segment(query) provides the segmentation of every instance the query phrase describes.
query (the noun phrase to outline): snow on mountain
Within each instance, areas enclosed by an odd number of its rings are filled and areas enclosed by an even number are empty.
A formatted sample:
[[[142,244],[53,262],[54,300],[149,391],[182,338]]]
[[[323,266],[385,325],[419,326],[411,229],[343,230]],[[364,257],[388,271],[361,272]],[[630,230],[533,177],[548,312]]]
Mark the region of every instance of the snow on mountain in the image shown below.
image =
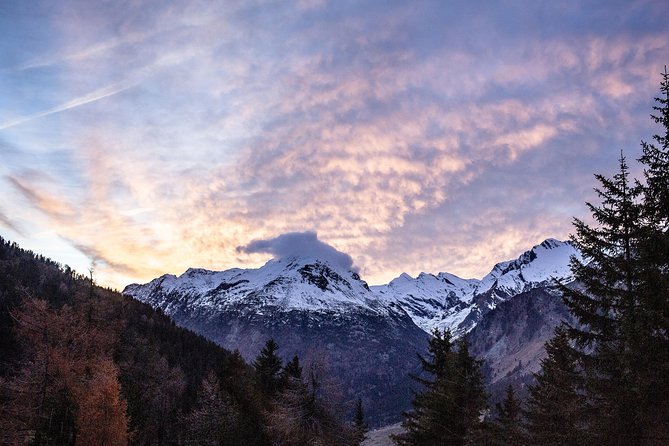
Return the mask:
[[[259,312],[264,307],[270,307],[275,311],[305,310],[312,311],[343,311],[360,310],[385,313],[385,307],[379,305],[366,284],[356,272],[316,259],[290,257],[290,258],[271,260],[258,269],[232,269],[221,272],[190,268],[180,276],[164,275],[144,285],[131,284],[124,290],[125,294],[131,295],[139,300],[161,308],[168,314],[175,302],[165,297],[179,295],[181,300],[187,299],[190,306],[220,311],[241,305],[253,305]]]
[[[129,285],[123,292],[162,310],[179,325],[192,330],[230,350],[238,350],[247,361],[252,360],[270,337],[278,343],[280,356],[286,360],[298,354],[300,361],[323,360],[332,375],[346,384],[343,399],[352,405],[357,397],[366,401],[365,409],[370,423],[383,424],[397,421],[398,414],[407,409],[411,396],[409,375],[418,372],[414,354],[425,352],[428,337],[400,307],[394,308],[381,302],[352,268],[350,262],[340,261],[331,252],[325,258],[308,255],[304,258],[281,254],[258,269],[235,269],[219,272],[191,268],[180,276],[165,275],[144,285]]]
[[[463,279],[448,273],[440,273],[436,275],[421,273],[415,279],[404,273],[386,285],[376,286],[371,288],[380,301],[392,306],[396,306],[407,312],[415,323],[426,332],[430,333],[436,328],[455,326],[465,318],[469,311],[469,303],[479,283],[476,279]]]
[[[523,314],[522,307],[542,308],[543,302],[527,303],[534,296],[543,296],[554,278],[563,282],[570,282],[569,257],[580,254],[570,243],[549,239],[513,260],[499,263],[482,279],[463,279],[448,273],[431,274],[421,273],[416,278],[403,274],[386,285],[370,287],[359,276],[350,257],[319,241],[314,233],[289,233],[270,240],[256,241],[240,249],[248,253],[265,252],[276,256],[260,268],[219,271],[191,268],[179,276],[164,275],[144,285],[128,285],[124,293],[163,311],[180,325],[196,332],[229,349],[238,349],[247,360],[254,358],[267,339],[274,338],[280,346],[280,354],[287,359],[296,354],[305,359],[315,352],[325,352],[333,367],[332,374],[348,384],[346,397],[352,401],[359,397],[365,398],[370,419],[379,424],[397,421],[396,415],[407,409],[411,396],[409,374],[418,372],[414,353],[425,351],[427,335],[435,328],[449,328],[457,336],[470,332],[490,314],[507,314],[503,312],[491,313],[499,304],[526,295],[516,303],[514,314]],[[507,317],[500,322],[510,326],[515,323]],[[385,372],[379,375],[379,364]]]
[[[534,288],[551,280],[556,279],[563,283],[573,281],[569,264],[571,256],[575,256],[582,261],[581,253],[569,242],[564,242],[553,239],[548,239],[524,253],[515,260],[498,263],[489,274],[482,278],[475,294],[481,294],[493,288],[498,289],[509,294],[516,294]]]
[[[372,287],[372,291],[384,302],[400,307],[410,315],[414,323],[429,333],[436,328],[442,330],[448,328],[455,333],[466,332],[473,328],[480,318],[499,303],[518,293],[551,284],[554,279],[566,284],[572,280],[569,264],[572,255],[582,260],[580,253],[570,242],[564,242],[553,239],[548,239],[520,255],[517,259],[498,263],[493,268],[490,273],[481,279],[463,279],[448,273],[440,273],[436,275],[421,273],[414,279],[405,273],[386,285]]]
[[[434,329],[450,329],[457,334],[471,330],[483,315],[513,295],[550,284],[554,279],[566,284],[572,280],[569,262],[572,256],[582,259],[577,249],[569,242],[548,239],[513,260],[497,263],[483,279],[464,279],[446,272],[436,274],[420,273],[415,279],[404,273],[386,285],[369,287],[353,269],[349,256],[342,260],[318,245],[319,250],[328,254],[325,261],[312,255],[300,257],[293,253],[288,257],[279,257],[256,269],[232,269],[218,272],[191,268],[180,276],[164,275],[144,285],[130,284],[123,292],[170,314],[185,305],[200,311],[218,312],[243,308],[260,314],[267,309],[274,311],[302,310],[312,312],[339,312],[364,311],[383,315],[397,311],[408,314],[417,326],[430,334]],[[291,237],[321,244],[310,234],[298,234]]]

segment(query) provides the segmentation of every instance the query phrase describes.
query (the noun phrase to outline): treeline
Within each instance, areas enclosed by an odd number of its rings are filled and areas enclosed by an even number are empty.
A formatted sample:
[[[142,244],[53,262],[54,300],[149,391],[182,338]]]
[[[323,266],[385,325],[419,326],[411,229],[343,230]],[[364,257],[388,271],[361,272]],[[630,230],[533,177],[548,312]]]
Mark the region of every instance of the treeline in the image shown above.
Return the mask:
[[[297,357],[284,365],[276,355],[276,344],[270,341],[253,365],[247,364],[238,352],[229,352],[200,336],[178,327],[164,314],[117,292],[96,286],[91,279],[0,238],[0,444],[41,445],[287,445],[310,444],[357,445],[363,431],[341,417],[345,412],[328,393],[323,372],[316,361],[302,368]]]
[[[577,287],[561,286],[564,301],[577,322],[560,326],[546,346],[547,355],[523,405],[517,400],[513,388],[509,387],[504,401],[491,411],[487,404],[481,376],[481,363],[470,356],[465,339],[453,345],[450,333],[436,332],[430,342],[428,358],[421,358],[424,374],[416,379],[424,388],[414,398],[412,411],[405,414],[405,433],[394,438],[397,445],[570,445],[669,445],[669,76],[665,68],[652,118],[662,128],[662,132],[641,143],[643,155],[638,161],[643,169],[643,179],[631,179],[626,159],[621,152],[618,171],[612,178],[596,174],[598,204],[588,203],[594,225],[575,218],[575,233],[571,239],[583,254],[584,262],[572,257],[571,265]]]

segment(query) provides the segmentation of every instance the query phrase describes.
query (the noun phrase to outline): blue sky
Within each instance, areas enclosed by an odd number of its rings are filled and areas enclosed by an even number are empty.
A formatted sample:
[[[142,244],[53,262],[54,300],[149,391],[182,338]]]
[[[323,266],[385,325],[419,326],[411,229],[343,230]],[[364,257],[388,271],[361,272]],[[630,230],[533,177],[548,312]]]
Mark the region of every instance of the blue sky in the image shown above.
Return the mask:
[[[664,65],[669,61],[669,4],[662,1],[347,2],[322,0],[289,2],[129,1],[4,1],[0,7],[0,235],[83,271],[94,264],[98,282],[116,287],[169,272],[179,274],[189,267],[219,268],[260,266],[270,254],[236,248],[293,232],[316,231],[320,240],[350,255],[360,274],[372,283],[382,283],[402,273],[448,271],[466,277],[481,277],[498,260],[514,257],[547,237],[567,238],[573,216],[587,217],[584,201],[593,199],[593,173],[612,173],[621,148],[631,158],[638,157],[640,139],[649,139],[655,130],[648,118]]]

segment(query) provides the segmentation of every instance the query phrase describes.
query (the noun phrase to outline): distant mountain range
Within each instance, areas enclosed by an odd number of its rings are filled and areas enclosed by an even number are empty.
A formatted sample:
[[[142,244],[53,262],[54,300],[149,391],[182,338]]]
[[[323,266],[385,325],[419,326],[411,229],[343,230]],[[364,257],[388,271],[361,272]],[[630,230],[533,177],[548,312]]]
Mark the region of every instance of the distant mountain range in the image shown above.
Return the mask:
[[[429,274],[423,273],[414,278],[404,273],[386,285],[369,287],[356,272],[327,260],[306,256],[273,259],[258,269],[232,269],[219,272],[202,269],[190,269],[180,276],[164,275],[144,285],[134,284],[125,288],[124,293],[163,311],[179,324],[211,339],[228,349],[237,349],[248,359],[253,359],[268,338],[273,337],[281,347],[279,351],[287,359],[296,353],[304,360],[317,357],[326,362],[332,375],[338,379],[344,399],[350,401],[359,396],[363,398],[371,423],[379,425],[395,421],[408,406],[411,396],[409,374],[419,370],[416,354],[426,352],[428,334],[435,329],[449,329],[457,336],[468,335],[478,355],[489,361],[487,373],[491,383],[535,370],[541,355],[541,347],[552,332],[554,322],[566,314],[560,300],[551,289],[556,281],[567,283],[572,280],[569,265],[570,256],[581,257],[572,243],[549,239],[513,260],[499,263],[482,279],[462,279],[450,273]],[[516,299],[523,304],[511,312],[494,311],[504,303]],[[496,338],[484,340],[489,333],[476,328],[494,324]],[[523,352],[516,355],[523,364],[510,367],[507,360],[514,351]],[[528,321],[539,326],[534,330],[523,330]],[[533,344],[533,354],[523,351],[524,346]],[[540,317],[535,314],[539,306],[545,310]],[[500,338],[506,342],[503,349],[499,343]]]
[[[562,283],[570,283],[572,279],[569,263],[571,255],[581,259],[580,252],[569,242],[564,242],[553,239],[548,239],[515,259],[498,263],[492,268],[491,272],[481,279],[462,279],[452,274],[443,272],[436,275],[421,273],[415,279],[403,274],[386,285],[372,287],[372,291],[384,302],[391,306],[398,306],[409,314],[414,323],[430,334],[436,327],[441,330],[448,328],[458,336],[472,330],[485,314],[510,297],[535,288],[549,286],[556,280]]]

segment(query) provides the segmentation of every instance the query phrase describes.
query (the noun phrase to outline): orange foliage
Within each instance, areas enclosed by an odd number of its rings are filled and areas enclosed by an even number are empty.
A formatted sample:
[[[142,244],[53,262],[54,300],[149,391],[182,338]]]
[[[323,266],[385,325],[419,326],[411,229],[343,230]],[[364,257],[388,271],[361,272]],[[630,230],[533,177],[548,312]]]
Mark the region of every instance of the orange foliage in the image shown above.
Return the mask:
[[[117,368],[113,362],[112,355],[117,339],[116,330],[103,318],[96,319],[91,316],[105,309],[88,306],[85,313],[78,312],[66,305],[59,309],[50,308],[44,300],[31,298],[25,300],[23,306],[15,315],[17,336],[24,343],[29,355],[14,378],[7,384],[9,403],[3,410],[10,413],[14,435],[8,438],[30,439],[39,434],[40,429],[53,430],[54,411],[72,409],[75,426],[72,436],[76,438],[76,443],[83,445],[124,445],[128,443],[126,405],[121,395]]]

